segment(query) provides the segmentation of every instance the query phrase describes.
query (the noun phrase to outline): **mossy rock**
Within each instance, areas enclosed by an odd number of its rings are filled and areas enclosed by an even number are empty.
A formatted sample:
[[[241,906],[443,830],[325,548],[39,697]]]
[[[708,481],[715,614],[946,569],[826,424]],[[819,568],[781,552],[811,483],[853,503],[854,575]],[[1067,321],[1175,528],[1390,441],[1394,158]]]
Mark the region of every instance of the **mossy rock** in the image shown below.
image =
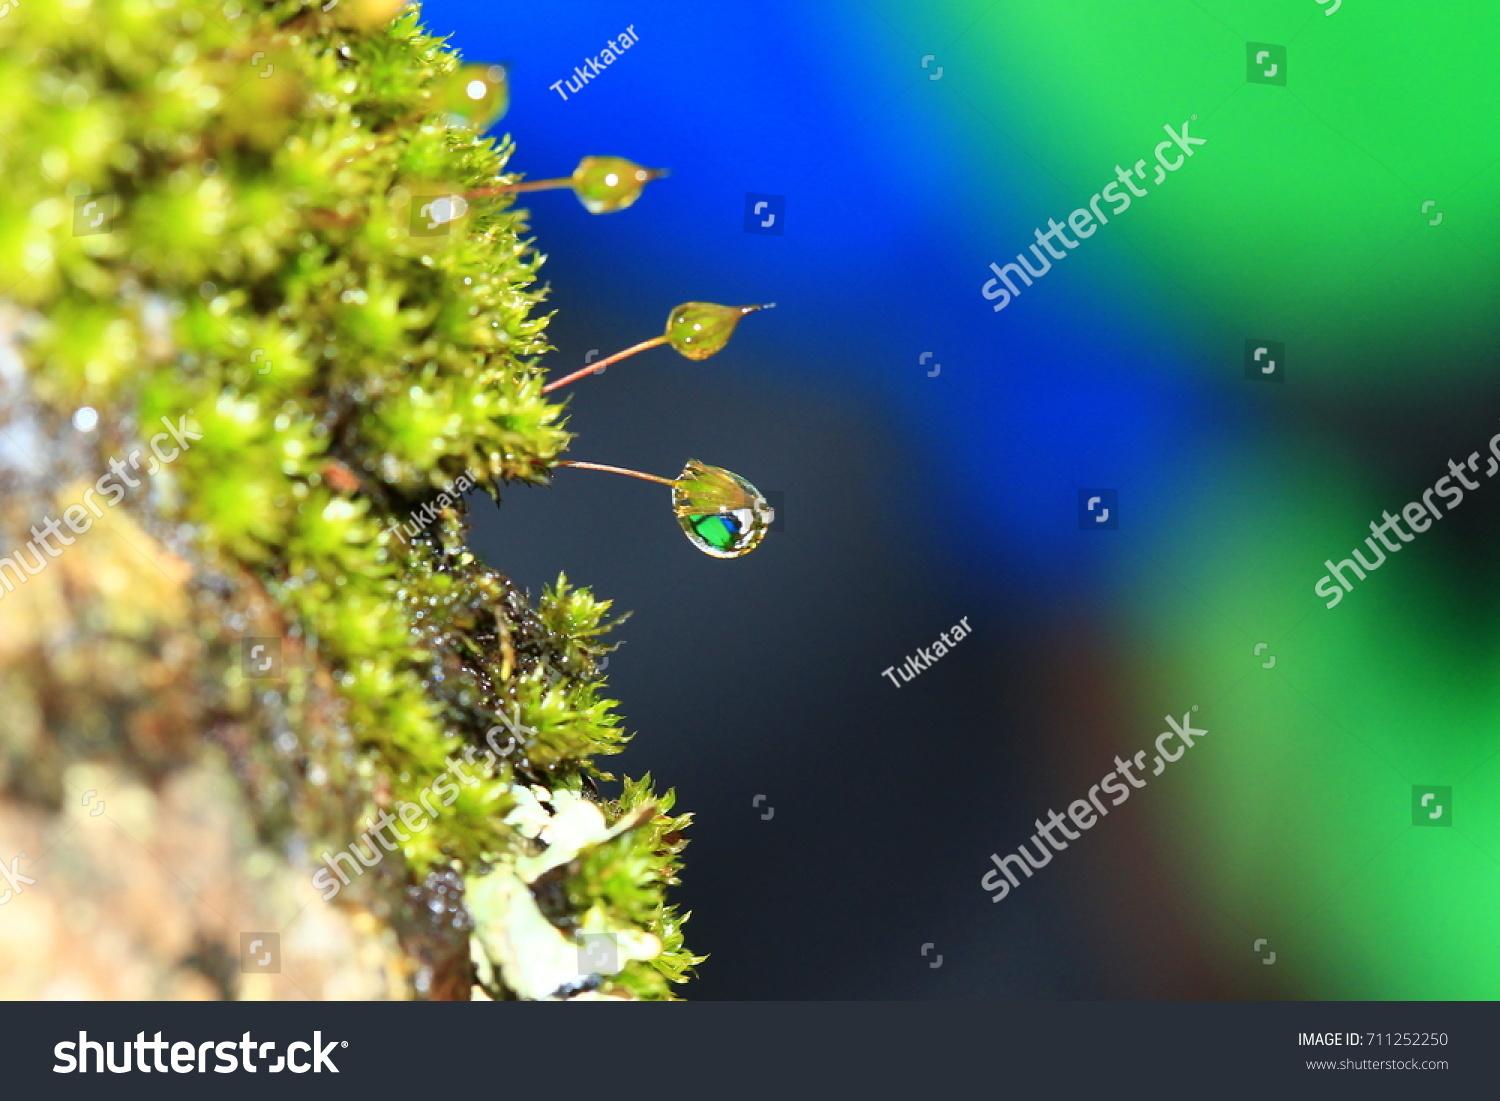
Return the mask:
[[[610,604],[561,578],[535,602],[465,547],[466,489],[497,497],[507,482],[544,483],[569,441],[563,406],[542,395],[547,317],[524,212],[504,193],[478,197],[434,224],[431,202],[508,181],[512,143],[483,136],[505,99],[495,70],[466,67],[411,7],[380,0],[320,4],[224,0],[98,0],[15,6],[0,22],[0,381],[0,822],[28,834],[35,885],[0,909],[16,959],[61,957],[99,931],[37,918],[77,908],[106,913],[127,889],[79,870],[108,830],[121,849],[143,848],[182,890],[158,892],[174,934],[154,938],[151,912],[122,904],[133,967],[105,980],[84,970],[49,988],[0,963],[0,996],[125,996],[668,997],[696,965],[665,892],[675,883],[686,820],[646,778],[619,786],[600,763],[628,739],[602,674]],[[267,973],[244,961],[236,933],[280,931],[285,965]],[[164,825],[195,832],[213,858],[161,850]],[[0,833],[0,857],[19,848]]]

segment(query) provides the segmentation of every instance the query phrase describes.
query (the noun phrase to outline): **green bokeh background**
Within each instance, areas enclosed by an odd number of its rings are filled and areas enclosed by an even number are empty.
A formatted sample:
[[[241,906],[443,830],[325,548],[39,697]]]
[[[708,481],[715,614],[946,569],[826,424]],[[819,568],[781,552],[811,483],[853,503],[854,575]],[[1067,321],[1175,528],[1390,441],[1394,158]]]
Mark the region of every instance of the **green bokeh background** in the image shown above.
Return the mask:
[[[1496,293],[1497,212],[1491,199],[1500,180],[1500,84],[1493,79],[1500,10],[1478,0],[1427,5],[1349,0],[1331,17],[1312,0],[1157,0],[1128,4],[1087,1],[1075,3],[971,3],[949,12],[941,31],[925,11],[911,29],[913,38],[952,34],[943,63],[985,89],[968,97],[1028,154],[1036,173],[1019,174],[1006,165],[1006,187],[1034,187],[1027,197],[1060,215],[1109,180],[1113,165],[1099,158],[1107,150],[1123,165],[1145,155],[1161,126],[1199,115],[1194,134],[1209,139],[1211,152],[1171,179],[1171,204],[1143,203],[1111,228],[1130,241],[1116,252],[1133,266],[1105,274],[1141,283],[1162,299],[1205,303],[1216,321],[1235,326],[1254,316],[1320,366],[1309,385],[1421,385],[1426,372],[1402,370],[1405,358],[1463,351]],[[1276,43],[1287,49],[1286,86],[1251,84],[1245,77],[1249,42]],[[1020,99],[1048,110],[1006,110]]]
[[[1171,180],[1171,204],[1148,199],[1108,230],[1119,239],[1088,260],[1093,293],[1125,297],[1172,349],[1159,368],[1227,399],[1237,367],[1225,331],[1281,339],[1291,350],[1286,390],[1233,397],[1241,412],[1209,460],[1185,450],[1170,507],[1158,508],[1120,580],[1140,651],[1127,678],[1143,709],[1195,702],[1214,739],[1149,793],[1150,831],[1195,934],[1237,987],[1272,996],[1423,999],[1500,997],[1500,714],[1489,546],[1500,490],[1487,485],[1329,611],[1312,591],[1324,559],[1345,557],[1384,507],[1395,511],[1445,473],[1446,459],[1485,449],[1494,421],[1493,361],[1500,169],[1500,91],[1493,45],[1500,40],[1500,6],[1476,2],[1424,4],[1346,0],[1332,16],[1312,0],[1164,0],[1147,3],[972,3],[957,11],[885,14],[896,36],[931,41],[976,107],[975,127],[1004,141],[1005,183],[1016,208],[1062,217],[1149,148],[1162,124],[1199,116],[1192,130],[1211,144]],[[1451,828],[1412,825],[1412,786],[1452,785]],[[1247,42],[1287,47],[1285,87],[1246,81]],[[1244,978],[1259,936],[1277,951],[1277,966]]]

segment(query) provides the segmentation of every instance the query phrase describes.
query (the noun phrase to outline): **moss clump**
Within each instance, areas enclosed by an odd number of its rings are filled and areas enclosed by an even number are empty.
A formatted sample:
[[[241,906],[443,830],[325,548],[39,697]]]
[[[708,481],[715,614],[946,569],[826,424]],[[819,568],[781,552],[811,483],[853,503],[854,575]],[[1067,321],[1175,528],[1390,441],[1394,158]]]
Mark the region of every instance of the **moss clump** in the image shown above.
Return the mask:
[[[85,441],[96,470],[138,445],[161,419],[190,424],[199,437],[125,502],[147,530],[193,567],[193,610],[180,627],[213,655],[198,689],[214,697],[213,714],[262,730],[268,704],[297,748],[260,804],[260,827],[273,844],[343,847],[383,811],[438,804],[429,824],[405,831],[397,855],[349,889],[402,936],[415,994],[468,993],[470,927],[483,990],[492,996],[544,996],[586,989],[625,996],[666,997],[699,960],[682,947],[681,919],[667,903],[686,822],[646,780],[626,781],[619,799],[599,797],[600,761],[627,740],[598,666],[609,645],[608,604],[561,578],[536,604],[465,549],[462,486],[474,484],[497,496],[504,481],[542,482],[569,440],[562,407],[542,395],[546,319],[524,212],[504,193],[455,204],[443,197],[508,181],[512,143],[482,136],[503,98],[495,88],[476,104],[453,92],[473,75],[409,7],[364,0],[332,10],[293,0],[95,0],[62,4],[25,3],[0,20],[0,172],[0,297],[30,416],[56,434],[82,406],[100,415]],[[619,972],[526,971],[532,942],[510,911],[531,905],[566,943],[584,929],[630,945]],[[272,622],[283,660],[276,681],[255,681],[242,644]],[[430,795],[458,759],[470,765],[451,802]],[[425,910],[453,914],[437,946]],[[331,815],[320,796],[335,774],[342,809]],[[464,882],[504,904],[467,907]],[[309,704],[329,684],[338,708]],[[254,743],[237,751],[250,759],[271,751]],[[11,522],[2,533],[11,545],[25,528]],[[492,731],[514,734],[496,754]]]

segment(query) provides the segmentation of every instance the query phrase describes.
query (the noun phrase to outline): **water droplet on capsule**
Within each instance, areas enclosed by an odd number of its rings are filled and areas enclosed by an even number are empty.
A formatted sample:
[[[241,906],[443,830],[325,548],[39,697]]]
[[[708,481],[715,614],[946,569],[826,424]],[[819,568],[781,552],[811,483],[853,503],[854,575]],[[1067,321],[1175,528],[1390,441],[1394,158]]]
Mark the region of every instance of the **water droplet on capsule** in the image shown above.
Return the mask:
[[[695,459],[688,461],[672,488],[673,511],[686,537],[701,552],[717,558],[736,558],[749,553],[759,545],[775,518],[774,511],[761,493],[748,481],[725,469],[707,465]]]

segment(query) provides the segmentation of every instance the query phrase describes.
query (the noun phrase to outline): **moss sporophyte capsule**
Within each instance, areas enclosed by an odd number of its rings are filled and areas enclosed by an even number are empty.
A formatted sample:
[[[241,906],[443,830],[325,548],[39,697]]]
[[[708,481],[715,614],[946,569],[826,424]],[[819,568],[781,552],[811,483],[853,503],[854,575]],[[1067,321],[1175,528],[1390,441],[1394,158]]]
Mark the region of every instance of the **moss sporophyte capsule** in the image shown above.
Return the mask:
[[[333,0],[332,4],[324,1],[320,8],[335,24],[363,31],[371,31],[391,22],[406,6],[408,0]]]
[[[649,169],[622,157],[606,156],[586,156],[578,164],[571,176],[493,185],[472,190],[465,195],[470,199],[497,195],[570,188],[590,214],[611,213],[627,209],[638,200],[646,184],[669,174],[667,169]]]
[[[509,104],[509,92],[507,74],[503,65],[461,65],[435,92],[435,105],[449,115],[468,123],[478,130],[485,130],[505,115]]]
[[[775,304],[732,306],[701,302],[688,302],[677,306],[671,313],[662,334],[631,346],[551,382],[543,387],[543,393],[549,393],[590,375],[602,372],[609,367],[640,352],[666,344],[688,359],[698,361],[706,359],[723,349],[742,318],[756,311],[774,308]]]
[[[667,342],[680,354],[691,360],[700,361],[714,355],[725,346],[742,318],[761,309],[775,308],[773,304],[734,307],[702,302],[689,302],[675,307],[668,320],[665,335]]]
[[[571,177],[571,185],[579,200],[590,213],[607,213],[626,209],[636,201],[647,183],[667,175],[667,169],[647,169],[624,158],[608,156],[590,156],[582,159]]]
[[[693,459],[688,461],[679,475],[673,479],[618,467],[579,461],[560,461],[558,466],[616,474],[670,487],[673,512],[682,530],[692,545],[705,554],[720,558],[736,558],[748,554],[760,544],[775,518],[775,513],[763,495],[748,481],[730,471]]]

